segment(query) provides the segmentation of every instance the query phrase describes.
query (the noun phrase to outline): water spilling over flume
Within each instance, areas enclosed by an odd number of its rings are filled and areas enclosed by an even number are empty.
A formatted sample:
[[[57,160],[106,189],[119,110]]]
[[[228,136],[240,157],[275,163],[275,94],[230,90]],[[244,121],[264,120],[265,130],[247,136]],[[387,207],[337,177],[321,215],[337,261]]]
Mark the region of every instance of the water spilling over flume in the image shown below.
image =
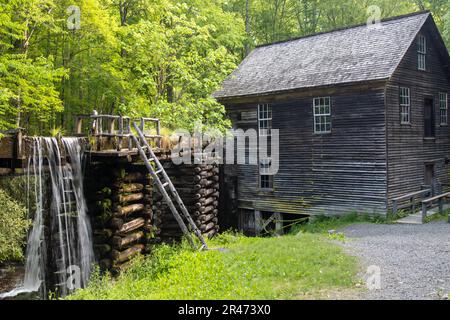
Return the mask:
[[[32,212],[33,224],[28,237],[26,253],[25,275],[22,285],[12,291],[0,296],[0,298],[13,297],[22,293],[39,292],[41,297],[45,298],[50,289],[48,284],[51,284],[51,289],[59,296],[66,296],[78,288],[86,286],[89,279],[94,258],[92,246],[92,235],[83,188],[83,146],[81,140],[76,138],[62,138],[60,144],[57,138],[33,138],[32,152],[28,162],[27,189],[29,208]],[[46,208],[46,199],[51,199],[49,209]],[[50,183],[51,188],[46,187],[46,183]]]

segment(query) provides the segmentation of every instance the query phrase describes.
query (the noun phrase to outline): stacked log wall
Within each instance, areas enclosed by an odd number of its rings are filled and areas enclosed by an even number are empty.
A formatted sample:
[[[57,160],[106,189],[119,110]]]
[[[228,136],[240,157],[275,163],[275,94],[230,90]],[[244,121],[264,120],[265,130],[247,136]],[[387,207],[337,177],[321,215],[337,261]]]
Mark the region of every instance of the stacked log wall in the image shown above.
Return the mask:
[[[219,206],[219,167],[215,165],[198,164],[178,166],[166,160],[163,165],[191,216],[204,237],[211,238],[215,236],[219,231],[219,222],[218,218]],[[155,211],[157,226],[160,231],[161,242],[169,242],[179,241],[183,235],[181,230],[172,213],[163,200],[159,193],[155,193]]]
[[[85,188],[89,209],[89,213],[92,219],[94,239],[94,250],[101,269],[105,271],[110,270],[117,274],[126,267],[131,259],[139,253],[150,253],[153,246],[162,243],[177,243],[184,237],[181,229],[157,188],[143,163],[119,163],[99,162],[90,164],[86,173]],[[159,158],[195,223],[205,237],[212,238],[219,232],[219,165],[174,165],[169,156]],[[189,224],[184,221],[190,230]]]
[[[86,187],[89,209],[93,222],[94,252],[102,270],[111,270],[117,273],[125,267],[130,259],[140,253],[148,252],[151,247],[152,240],[155,236],[155,231],[153,227],[153,185],[151,177],[146,173],[144,165],[135,165],[129,164],[112,166],[99,163],[90,166],[86,180]]]

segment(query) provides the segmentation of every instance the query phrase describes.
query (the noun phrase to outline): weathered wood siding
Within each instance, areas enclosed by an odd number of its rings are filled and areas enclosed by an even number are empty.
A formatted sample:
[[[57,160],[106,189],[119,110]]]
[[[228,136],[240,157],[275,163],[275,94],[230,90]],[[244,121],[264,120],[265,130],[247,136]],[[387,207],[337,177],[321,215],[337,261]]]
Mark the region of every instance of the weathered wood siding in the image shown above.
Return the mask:
[[[386,209],[386,155],[385,104],[384,87],[376,89],[361,91],[353,88],[353,92],[341,92],[335,88],[330,92],[324,91],[320,94],[294,99],[290,97],[284,102],[281,96],[243,104],[227,104],[227,111],[233,120],[235,128],[258,130],[257,121],[243,123],[238,121],[240,112],[256,111],[258,102],[271,103],[273,116],[273,129],[280,129],[280,171],[274,178],[274,191],[270,193],[259,191],[258,166],[238,165],[233,168],[238,179],[238,198],[240,207],[262,211],[299,214],[343,214],[355,211],[363,213],[384,213]],[[332,133],[325,135],[314,134],[313,105],[313,97],[331,96],[332,105]]]
[[[441,183],[448,183],[448,166],[445,162],[445,158],[450,156],[450,126],[440,126],[439,109],[439,92],[446,92],[450,94],[450,88],[448,78],[443,67],[443,62],[439,55],[437,46],[438,36],[429,20],[421,32],[427,39],[427,71],[419,71],[417,67],[417,46],[414,42],[386,87],[387,120],[388,126],[387,134],[388,140],[388,190],[389,206],[391,206],[393,198],[412,192],[420,190],[425,181],[425,162],[431,162],[435,163],[435,174]],[[427,96],[434,98],[434,109],[436,132],[436,139],[424,139],[424,101]],[[400,125],[399,87],[401,87],[408,87],[411,91],[411,125]]]

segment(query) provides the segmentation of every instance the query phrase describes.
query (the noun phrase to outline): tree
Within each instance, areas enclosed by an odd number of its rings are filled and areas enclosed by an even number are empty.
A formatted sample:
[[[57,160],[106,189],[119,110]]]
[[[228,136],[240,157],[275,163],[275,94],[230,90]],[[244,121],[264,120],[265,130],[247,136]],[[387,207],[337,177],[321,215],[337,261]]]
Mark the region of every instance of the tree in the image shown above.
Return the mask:
[[[91,113],[94,109],[101,113],[159,117],[167,127],[191,127],[195,121],[201,121],[207,125],[222,128],[228,125],[223,107],[211,98],[211,94],[254,46],[330,30],[368,21],[368,7],[375,4],[381,8],[381,18],[417,11],[421,8],[430,9],[446,41],[450,45],[449,4],[447,0],[406,0],[402,1],[382,0],[57,0],[0,0],[0,125],[0,129],[23,126],[33,133],[45,134],[57,127],[71,131],[73,115]],[[69,8],[74,5],[80,9],[81,27],[73,30],[68,28]]]
[[[36,32],[43,24],[52,24],[52,18],[47,15],[51,12],[53,3],[47,0],[26,1],[22,0],[12,0],[1,7],[0,16],[2,21],[0,35],[0,128],[7,128],[24,126],[29,128],[31,116],[36,113],[41,123],[47,122],[53,115],[54,111],[61,111],[62,109],[55,83],[65,75],[61,69],[54,69],[51,57],[47,58],[42,57],[30,58],[29,54],[30,44],[36,39]]]
[[[158,117],[173,128],[180,127],[192,128],[194,122],[198,120],[208,125],[222,126],[227,124],[223,121],[224,109],[209,96],[219,86],[221,82],[235,67],[242,49],[244,34],[243,21],[237,20],[234,14],[222,12],[219,1],[192,0],[179,3],[162,0],[154,2],[151,11],[147,13],[148,19],[129,26],[122,35],[123,45],[127,53],[124,59],[124,69],[129,71],[128,103],[124,112],[139,115],[145,114]]]

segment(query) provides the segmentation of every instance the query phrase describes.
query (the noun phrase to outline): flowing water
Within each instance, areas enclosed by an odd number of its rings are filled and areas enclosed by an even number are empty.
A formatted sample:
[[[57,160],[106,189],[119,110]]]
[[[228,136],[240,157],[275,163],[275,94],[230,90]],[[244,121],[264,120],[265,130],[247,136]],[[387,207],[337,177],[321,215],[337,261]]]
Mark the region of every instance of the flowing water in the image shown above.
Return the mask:
[[[28,238],[26,255],[25,276],[22,286],[0,297],[1,298],[12,297],[22,293],[39,292],[41,297],[45,298],[49,290],[48,283],[53,284],[52,289],[60,296],[65,296],[78,288],[86,286],[90,275],[94,257],[92,246],[92,236],[83,189],[83,146],[78,138],[61,138],[61,145],[56,138],[34,138],[33,143],[33,151],[28,163],[27,189],[30,203],[30,196],[34,193],[34,210],[33,225]],[[51,197],[50,210],[45,210],[45,200]],[[46,188],[46,183],[50,183],[51,188]]]

